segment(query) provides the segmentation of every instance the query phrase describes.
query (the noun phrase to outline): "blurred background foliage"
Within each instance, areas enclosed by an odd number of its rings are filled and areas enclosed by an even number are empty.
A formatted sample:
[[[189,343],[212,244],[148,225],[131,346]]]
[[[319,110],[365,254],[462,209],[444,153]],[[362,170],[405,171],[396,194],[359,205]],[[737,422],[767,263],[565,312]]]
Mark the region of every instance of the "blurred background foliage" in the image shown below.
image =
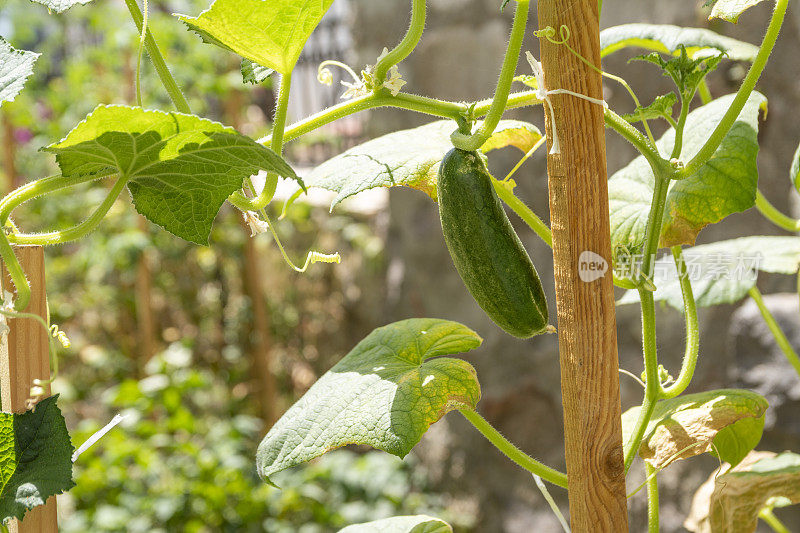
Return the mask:
[[[386,516],[427,512],[468,527],[468,519],[448,515],[444,497],[431,493],[424,474],[414,462],[364,450],[342,450],[276,478],[283,491],[266,485],[255,476],[255,448],[271,422],[372,328],[370,317],[381,298],[385,221],[376,215],[332,214],[299,202],[278,227],[291,257],[302,259],[309,248],[340,251],[344,263],[335,269],[321,264],[303,276],[289,270],[266,235],[251,240],[237,213],[224,207],[213,232],[210,247],[196,247],[152,226],[134,212],[127,199],[116,204],[99,230],[83,241],[47,250],[47,286],[52,320],[68,333],[73,345],[60,354],[61,372],[54,386],[77,446],[118,412],[127,415],[122,424],[79,458],[75,468],[76,488],[58,500],[62,531],[222,531],[321,532]],[[98,104],[131,104],[135,102],[134,81],[138,36],[122,1],[98,1],[55,17],[28,0],[7,0],[0,8],[0,33],[16,47],[41,53],[33,76],[17,100],[2,107],[2,186],[5,191],[56,172],[53,158],[38,149],[61,138]],[[275,99],[269,82],[257,87],[243,85],[236,56],[203,44],[169,13],[196,13],[208,6],[206,0],[151,1],[151,29],[196,114],[229,124],[254,137],[267,133]],[[31,202],[13,215],[20,226],[31,230],[56,229],[77,223],[105,194],[104,184],[96,183],[79,190]],[[146,59],[141,73],[145,107],[173,108]]]

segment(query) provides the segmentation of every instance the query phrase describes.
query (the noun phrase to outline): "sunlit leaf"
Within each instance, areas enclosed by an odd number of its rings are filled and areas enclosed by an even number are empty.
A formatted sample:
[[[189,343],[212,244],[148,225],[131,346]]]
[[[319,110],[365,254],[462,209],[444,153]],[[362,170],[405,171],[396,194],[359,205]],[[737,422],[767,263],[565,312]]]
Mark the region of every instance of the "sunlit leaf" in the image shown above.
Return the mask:
[[[713,6],[708,20],[719,18],[736,24],[740,15],[748,9],[760,3],[765,0],[708,0],[704,6]]]
[[[49,497],[67,491],[75,485],[72,479],[72,446],[63,415],[56,404],[57,396],[52,396],[39,402],[35,410],[19,414],[0,413],[0,521],[12,517],[22,519],[27,511],[45,503]]]
[[[665,208],[660,246],[664,247],[682,244],[693,244],[697,235],[706,225],[718,222],[730,214],[748,209],[754,205],[758,175],[756,160],[758,149],[757,135],[759,112],[766,107],[766,98],[755,91],[749,98],[737,120],[713,156],[694,175],[670,183]],[[612,242],[614,248],[625,247],[629,250],[641,250],[652,198],[655,180],[650,167],[643,156],[639,156],[628,165],[614,174],[609,181],[609,194]],[[689,114],[686,124],[681,159],[687,161],[694,156],[709,137],[731,104],[734,95],[727,95],[699,108]],[[674,130],[670,129],[656,144],[662,154],[670,154],[674,143]]]
[[[452,527],[442,520],[432,517],[424,515],[415,515],[413,516],[404,516],[394,517],[373,521],[366,523],[350,525],[340,530],[339,533],[452,533]]]
[[[667,117],[672,117],[672,110],[677,101],[677,95],[673,92],[656,97],[654,101],[647,106],[638,109],[632,113],[623,115],[622,118],[630,123],[634,123],[645,120],[657,119]]]
[[[670,25],[636,23],[616,26],[605,29],[600,33],[601,49],[601,55],[605,56],[622,49],[629,47],[635,47],[665,53],[675,54],[679,53],[681,45],[685,46],[690,57],[697,57],[724,52],[727,58],[734,60],[753,61],[758,51],[757,46],[730,38],[702,28],[687,28]]]
[[[84,5],[89,3],[93,0],[30,0],[43,5],[53,12],[59,13],[63,12],[72,7],[78,5]]]
[[[759,442],[763,428],[764,414],[768,406],[766,399],[751,390],[724,389],[682,396],[657,402],[638,452],[641,457],[656,468],[662,468],[677,460],[712,451],[717,452],[722,460],[736,463]],[[625,412],[622,417],[624,442],[628,442],[632,437],[632,432],[639,415],[640,407],[635,407]],[[753,423],[738,423],[749,418]]]
[[[244,179],[262,170],[273,171],[284,177],[299,179],[283,159],[267,148],[223,125],[191,115],[148,110],[123,106],[99,106],[61,141],[44,149],[55,154],[63,176],[98,175],[116,173],[129,179],[128,186],[136,209],[148,219],[185,240],[207,245],[214,218],[229,195],[242,187]]]
[[[15,49],[8,43],[0,37],[0,106],[4,103],[13,101],[22,89],[29,76],[33,73],[33,66],[40,54],[28,51]]]
[[[472,350],[482,342],[478,335],[461,324],[438,319],[409,319],[376,329],[312,386],[300,400],[291,407],[271,429],[257,449],[257,466],[259,474],[267,483],[275,473],[317,457],[330,450],[350,444],[366,444],[401,457],[408,453],[432,424],[453,409],[473,409],[480,398],[480,389],[474,368],[463,360],[443,356]]]
[[[266,80],[274,71],[274,70],[257,64],[247,59],[242,59],[241,66],[241,71],[244,83],[259,84]]]
[[[419,190],[436,199],[436,182],[439,165],[444,156],[453,146],[449,136],[456,128],[453,121],[442,120],[411,129],[398,131],[366,142],[334,157],[311,171],[305,179],[306,186],[321,188],[337,192],[337,197],[332,201],[331,209],[345,199],[366,190],[378,187],[405,186]],[[531,123],[513,120],[503,120],[481,150],[485,152],[507,146],[514,146],[526,152],[542,137],[541,132]]]
[[[334,0],[215,0],[211,6],[197,17],[177,15],[189,28],[197,32],[205,41],[229,50],[259,65],[271,68],[284,75],[291,73],[306,42]]]

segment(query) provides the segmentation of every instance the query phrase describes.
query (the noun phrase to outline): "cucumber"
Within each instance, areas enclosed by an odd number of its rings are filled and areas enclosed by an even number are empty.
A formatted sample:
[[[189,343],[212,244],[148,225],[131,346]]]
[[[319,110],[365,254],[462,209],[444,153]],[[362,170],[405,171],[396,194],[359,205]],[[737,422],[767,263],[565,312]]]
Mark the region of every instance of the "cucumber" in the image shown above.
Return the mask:
[[[549,323],[546,298],[537,272],[508,218],[492,185],[492,179],[481,156],[476,152],[469,152],[454,148],[446,154],[440,166],[437,183],[440,218],[445,241],[455,266],[465,285],[478,304],[495,323],[508,333],[520,338],[528,338],[544,331]]]

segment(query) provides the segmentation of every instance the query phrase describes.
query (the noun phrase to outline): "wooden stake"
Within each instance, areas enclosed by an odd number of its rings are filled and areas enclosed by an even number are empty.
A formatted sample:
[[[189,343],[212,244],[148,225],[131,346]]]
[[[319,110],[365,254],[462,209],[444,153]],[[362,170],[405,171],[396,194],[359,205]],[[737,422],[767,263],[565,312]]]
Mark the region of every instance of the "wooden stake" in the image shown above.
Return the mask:
[[[26,404],[34,378],[48,380],[50,376],[49,345],[48,333],[38,322],[28,319],[8,319],[8,325],[10,330],[0,350],[0,395],[2,399],[2,411],[7,412],[21,413],[26,411]],[[31,301],[25,312],[36,314],[47,320],[44,259],[43,248],[39,246],[18,246],[14,250],[30,282],[32,293]],[[37,507],[27,512],[22,522],[11,521],[9,529],[12,533],[57,533],[57,516],[56,497],[51,497],[44,506]],[[15,291],[4,265],[2,271],[2,290]],[[45,397],[50,395],[50,389],[47,385]]]
[[[548,107],[544,106],[548,138],[552,140],[554,126],[560,140],[560,154],[548,155],[549,194],[553,242],[562,390],[571,524],[574,532],[627,532],[627,507],[624,476],[614,298],[613,294],[603,106],[569,95],[550,95],[554,110],[555,124],[551,123]],[[566,25],[571,35],[567,44],[599,68],[600,63],[598,0],[540,0],[538,7],[539,28],[550,26],[556,29],[556,40],[560,26]],[[565,89],[602,100],[601,75],[585,64],[565,46],[553,44],[541,38],[541,50],[546,89]],[[592,261],[596,268],[608,267],[605,275],[593,281],[582,281],[579,269]],[[587,268],[584,274],[598,271]]]

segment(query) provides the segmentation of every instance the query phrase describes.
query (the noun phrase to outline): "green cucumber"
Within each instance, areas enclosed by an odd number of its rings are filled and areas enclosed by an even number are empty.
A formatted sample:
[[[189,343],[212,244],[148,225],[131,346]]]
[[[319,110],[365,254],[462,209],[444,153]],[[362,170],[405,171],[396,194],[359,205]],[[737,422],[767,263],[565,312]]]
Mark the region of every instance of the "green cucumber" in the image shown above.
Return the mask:
[[[520,338],[528,338],[544,331],[549,323],[546,298],[537,272],[508,218],[492,185],[492,179],[481,156],[476,152],[453,149],[443,158],[438,175],[438,198],[441,223],[445,240],[454,264],[465,285],[478,304],[495,323],[510,334]]]

